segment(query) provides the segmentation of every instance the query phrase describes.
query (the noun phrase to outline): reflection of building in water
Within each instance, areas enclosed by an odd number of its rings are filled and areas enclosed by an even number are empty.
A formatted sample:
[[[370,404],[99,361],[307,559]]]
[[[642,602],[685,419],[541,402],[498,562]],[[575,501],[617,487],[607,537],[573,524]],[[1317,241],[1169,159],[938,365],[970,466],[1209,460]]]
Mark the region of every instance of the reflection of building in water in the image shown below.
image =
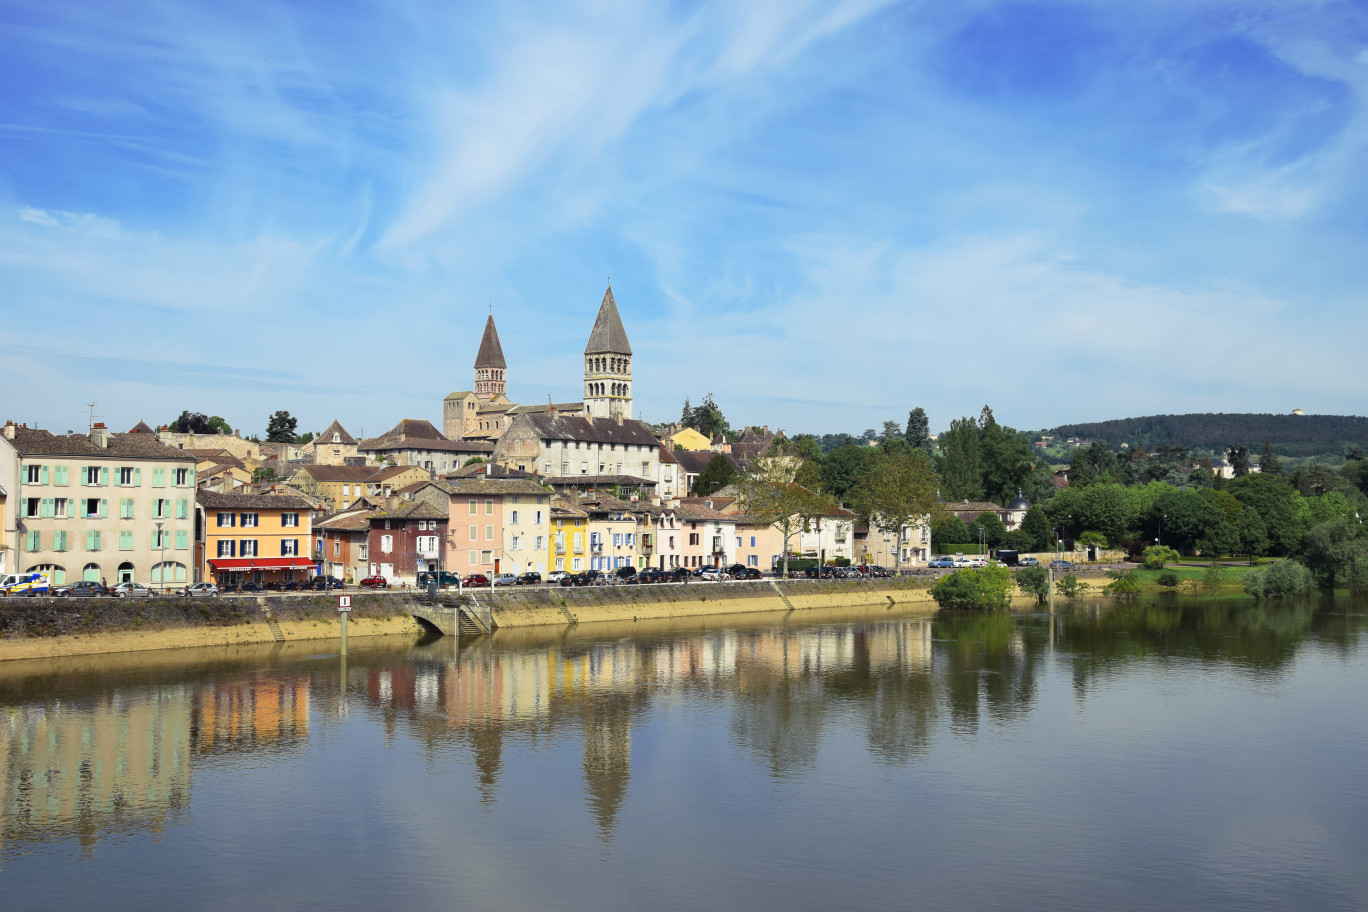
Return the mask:
[[[631,744],[631,716],[634,708],[630,699],[622,694],[612,694],[590,701],[585,708],[583,728],[583,766],[586,788],[586,799],[600,831],[601,838],[606,841],[611,837],[618,813],[626,796],[630,778]]]
[[[304,676],[285,680],[272,678],[213,684],[196,693],[192,707],[192,727],[194,748],[197,753],[209,754],[301,744],[308,738],[309,682]]]
[[[118,693],[89,704],[59,701],[13,707],[0,725],[4,746],[0,756],[0,780],[4,785],[3,804],[0,808],[3,841],[55,841],[76,834],[83,846],[92,847],[101,835],[140,827],[160,831],[169,816],[187,805],[190,791],[190,702],[184,688],[178,686],[144,692]]]

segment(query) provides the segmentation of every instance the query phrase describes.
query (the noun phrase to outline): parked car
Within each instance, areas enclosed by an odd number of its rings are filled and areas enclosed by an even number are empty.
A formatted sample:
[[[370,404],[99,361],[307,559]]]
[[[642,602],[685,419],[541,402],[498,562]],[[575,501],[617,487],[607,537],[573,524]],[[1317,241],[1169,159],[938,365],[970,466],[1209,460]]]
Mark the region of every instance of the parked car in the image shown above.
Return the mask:
[[[631,566],[625,566],[616,569],[613,574],[620,583],[634,584],[638,582],[637,578],[638,573],[635,567]]]
[[[518,575],[516,585],[538,585],[542,584],[542,577],[540,573],[535,571],[528,571]]]
[[[221,593],[219,588],[215,584],[207,582],[200,582],[184,588],[181,594],[186,597],[219,597]]]
[[[152,590],[143,584],[134,582],[125,582],[117,585],[113,588],[112,593],[115,597],[125,598],[126,597],[150,597],[154,594]]]
[[[493,582],[493,586],[498,587],[513,586],[517,585],[518,579],[517,574],[507,573],[495,575]]]
[[[426,589],[430,580],[436,579],[438,588],[444,590],[460,587],[461,579],[459,572],[445,571],[427,571],[416,574],[416,582],[419,589]]]
[[[740,565],[735,565],[730,571],[731,578],[735,580],[756,580],[764,578],[762,573],[757,567],[748,567]]]
[[[331,576],[316,576],[309,580],[306,585],[309,589],[325,591],[332,589],[345,589],[345,585],[341,579]]]
[[[986,567],[988,564],[987,558],[979,556],[967,558],[966,566],[973,568],[979,568]]]
[[[943,556],[934,558],[929,562],[928,566],[932,568],[954,568],[956,564],[955,560],[950,557]]]
[[[559,584],[563,587],[572,587],[578,585],[583,585],[579,578],[583,575],[577,571],[572,573],[565,573],[561,578]]]
[[[699,569],[699,578],[705,581],[720,581],[723,577],[723,571],[717,567],[704,567]]]
[[[361,579],[358,584],[360,588],[380,589],[389,587],[389,582],[385,577],[376,575]]]
[[[687,583],[690,579],[691,575],[689,569],[682,567],[675,567],[664,571],[665,577],[663,581],[677,583],[683,582]]]
[[[94,597],[109,596],[110,590],[98,581],[88,581],[82,580],[53,589],[51,594],[57,597]]]
[[[1054,560],[1049,565],[1050,569],[1069,571],[1074,571],[1076,568],[1073,562],[1065,560]]]
[[[1039,561],[1037,558],[1030,556],[1023,556],[1018,558],[1018,566],[1025,567],[1035,567],[1039,566]]]
[[[568,575],[566,571],[562,570],[556,570],[548,573],[545,578],[545,581],[550,584],[560,584],[564,578]]]
[[[466,577],[463,582],[466,587],[479,587],[488,588],[490,585],[490,579],[484,574],[475,573]]]
[[[663,570],[652,568],[647,568],[638,573],[635,578],[638,584],[651,584],[663,582],[667,581],[667,575]]]

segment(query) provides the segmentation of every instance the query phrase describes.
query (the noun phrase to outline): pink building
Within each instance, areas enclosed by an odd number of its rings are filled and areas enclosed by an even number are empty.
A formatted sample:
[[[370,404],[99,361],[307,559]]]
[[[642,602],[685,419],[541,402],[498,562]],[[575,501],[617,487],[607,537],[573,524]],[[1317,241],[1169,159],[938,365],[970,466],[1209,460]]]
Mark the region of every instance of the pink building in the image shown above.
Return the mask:
[[[544,572],[550,531],[551,491],[530,479],[498,479],[481,475],[473,478],[449,477],[449,532],[446,538],[446,569],[460,573],[463,577],[472,574],[518,573],[530,569]]]

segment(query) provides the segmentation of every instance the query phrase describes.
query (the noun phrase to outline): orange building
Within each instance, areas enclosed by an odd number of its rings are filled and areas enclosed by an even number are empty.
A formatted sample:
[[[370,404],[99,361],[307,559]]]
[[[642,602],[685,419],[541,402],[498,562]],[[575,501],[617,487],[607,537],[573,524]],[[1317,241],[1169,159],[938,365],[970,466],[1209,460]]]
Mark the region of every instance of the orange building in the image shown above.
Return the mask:
[[[222,586],[249,583],[261,585],[303,581],[314,575],[317,566],[308,555],[311,536],[311,505],[304,497],[206,492],[198,494],[198,503],[203,512],[202,530],[208,574],[203,577]]]

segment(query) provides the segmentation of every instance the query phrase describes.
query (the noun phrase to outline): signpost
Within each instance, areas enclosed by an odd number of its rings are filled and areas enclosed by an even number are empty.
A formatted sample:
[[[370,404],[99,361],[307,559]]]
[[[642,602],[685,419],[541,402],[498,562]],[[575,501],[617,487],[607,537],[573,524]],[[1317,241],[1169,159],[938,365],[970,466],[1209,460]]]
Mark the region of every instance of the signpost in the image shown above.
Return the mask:
[[[348,619],[351,608],[351,595],[338,595],[338,609],[340,617],[340,654],[345,657],[347,653],[347,641]]]

